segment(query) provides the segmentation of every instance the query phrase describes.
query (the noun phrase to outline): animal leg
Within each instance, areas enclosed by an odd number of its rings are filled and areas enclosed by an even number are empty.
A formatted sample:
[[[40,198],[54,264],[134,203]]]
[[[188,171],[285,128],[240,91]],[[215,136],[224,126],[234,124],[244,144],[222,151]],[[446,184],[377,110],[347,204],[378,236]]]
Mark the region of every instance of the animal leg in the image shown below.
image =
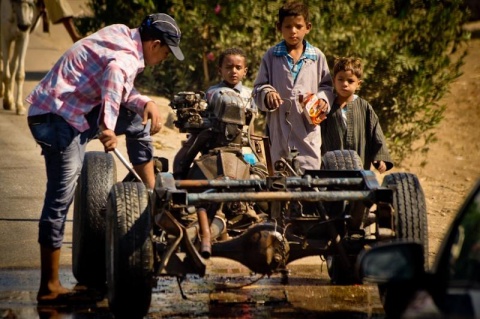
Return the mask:
[[[3,98],[4,94],[4,88],[2,70],[0,70],[0,98]]]
[[[3,71],[1,80],[3,89],[3,108],[6,110],[10,110],[13,105],[13,97],[11,92],[13,84],[11,80],[11,71],[12,63],[10,60],[10,56],[12,41],[11,39],[2,39],[2,51]]]
[[[1,43],[0,45],[0,98],[3,98],[4,92],[3,75],[3,56],[1,52]]]
[[[5,64],[3,60],[3,56],[2,42],[4,41],[3,36],[1,36],[2,29],[3,29],[1,24],[0,27],[0,68],[0,98],[3,98],[4,94],[3,74],[3,71]]]
[[[24,115],[26,112],[25,108],[23,104],[23,88],[25,77],[25,62],[26,52],[28,44],[29,38],[29,32],[27,31],[21,33],[17,39],[15,46],[15,60],[17,61],[15,70],[16,92],[15,101],[16,111],[17,115]],[[13,73],[12,78],[13,80]]]
[[[9,63],[6,63],[6,67],[3,74],[4,93],[3,104],[3,108],[6,110],[12,110],[14,105],[13,102],[13,86],[14,84],[12,74],[12,70],[14,70],[15,65],[15,61],[10,59]]]

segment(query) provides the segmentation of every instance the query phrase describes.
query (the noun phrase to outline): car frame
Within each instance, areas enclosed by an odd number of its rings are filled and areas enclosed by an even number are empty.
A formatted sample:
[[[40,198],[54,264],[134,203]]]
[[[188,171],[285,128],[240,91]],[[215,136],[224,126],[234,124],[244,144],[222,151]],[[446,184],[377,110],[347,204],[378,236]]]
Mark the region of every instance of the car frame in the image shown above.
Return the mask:
[[[420,240],[428,251],[427,215],[424,194],[418,179],[414,174],[395,172],[385,176],[380,185],[374,172],[365,170],[358,154],[351,150],[339,150],[328,152],[322,156],[322,169],[301,171],[296,150],[292,149],[289,156],[273,163],[269,157],[267,138],[250,134],[252,114],[244,107],[244,101],[232,89],[221,89],[207,102],[200,92],[181,92],[170,102],[177,115],[175,124],[181,132],[190,133],[194,143],[178,151],[182,169],[169,173],[167,159],[155,158],[155,187],[151,190],[130,173],[117,184],[115,163],[112,154],[101,152],[86,152],[75,196],[72,262],[73,273],[78,282],[88,287],[106,287],[110,311],[117,317],[140,318],[148,313],[153,288],[161,276],[177,276],[181,295],[185,296],[180,284],[187,275],[205,276],[208,257],[222,257],[239,262],[255,273],[263,275],[280,274],[282,284],[288,284],[288,264],[303,257],[318,256],[319,268],[325,259],[328,273],[333,284],[358,284],[354,269],[358,253],[379,241],[390,241],[397,238]],[[245,147],[258,159],[255,163],[247,162],[244,156]],[[120,161],[130,168],[126,160]]]

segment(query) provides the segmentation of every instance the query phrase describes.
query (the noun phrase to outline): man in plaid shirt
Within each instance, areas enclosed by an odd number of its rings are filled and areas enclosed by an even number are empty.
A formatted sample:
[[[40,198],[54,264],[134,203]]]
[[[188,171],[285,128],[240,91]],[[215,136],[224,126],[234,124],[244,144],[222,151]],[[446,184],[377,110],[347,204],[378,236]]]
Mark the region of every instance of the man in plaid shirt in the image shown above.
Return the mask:
[[[47,186],[44,203],[39,224],[39,239],[41,258],[41,282],[37,297],[38,303],[51,303],[69,294],[69,290],[61,285],[58,270],[67,212],[73,200],[76,182],[80,173],[87,143],[98,135],[107,153],[117,147],[117,135],[125,134],[129,158],[137,172],[148,188],[153,188],[155,183],[152,140],[150,136],[157,133],[161,130],[163,120],[155,103],[149,98],[139,93],[134,87],[134,78],[148,66],[154,66],[166,59],[171,51],[178,60],[183,60],[184,56],[179,47],[181,32],[173,18],[165,14],[157,13],[146,17],[139,28],[131,29],[124,25],[119,24],[108,26],[89,36],[78,41],[68,50],[62,56],[26,99],[30,103],[28,121],[31,132],[37,143],[41,146],[46,165],[47,177]]]

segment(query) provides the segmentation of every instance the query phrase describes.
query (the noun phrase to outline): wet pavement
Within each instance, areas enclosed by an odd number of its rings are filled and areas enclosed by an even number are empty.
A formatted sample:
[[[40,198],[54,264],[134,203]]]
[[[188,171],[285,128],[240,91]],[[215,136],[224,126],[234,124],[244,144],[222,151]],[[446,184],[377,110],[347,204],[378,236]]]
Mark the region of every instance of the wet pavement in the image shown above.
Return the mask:
[[[212,259],[206,275],[202,278],[188,275],[180,285],[187,299],[183,299],[176,278],[172,277],[162,277],[158,279],[157,286],[153,291],[150,309],[146,318],[359,318],[385,318],[376,287],[366,285],[344,286],[331,286],[323,263],[323,272],[319,258],[311,257],[294,263],[290,267],[289,284],[282,284],[280,275],[274,275],[269,278],[249,273],[248,269],[236,263],[217,258]],[[39,269],[24,269],[20,270],[0,270],[0,318],[15,318],[66,319],[95,318],[105,319],[114,318],[108,309],[108,302],[105,298],[86,300],[72,305],[44,306],[38,307],[35,298],[39,277]],[[79,290],[85,287],[76,287],[76,281],[69,268],[65,266],[61,272],[62,283],[67,287]]]

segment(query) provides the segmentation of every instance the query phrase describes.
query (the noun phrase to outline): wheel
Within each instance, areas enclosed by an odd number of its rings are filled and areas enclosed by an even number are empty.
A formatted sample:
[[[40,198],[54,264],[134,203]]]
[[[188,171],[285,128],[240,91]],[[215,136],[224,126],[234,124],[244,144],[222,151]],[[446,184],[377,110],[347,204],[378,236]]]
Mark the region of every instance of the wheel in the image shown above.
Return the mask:
[[[415,175],[407,173],[393,173],[385,177],[382,186],[395,188],[393,201],[393,205],[396,227],[396,238],[401,239],[415,240],[421,243],[424,247],[425,265],[425,269],[428,269],[428,232],[426,203],[423,191],[418,179]],[[387,316],[391,317],[399,316],[410,300],[415,290],[414,285],[409,283],[409,284],[378,285],[379,293]]]
[[[362,170],[363,168],[362,160],[356,152],[352,150],[336,150],[332,151],[326,152],[322,158],[322,163],[323,169],[330,170]]]
[[[148,191],[142,183],[118,183],[114,185],[110,194],[107,205],[106,242],[107,283],[109,307],[116,318],[141,318],[146,315],[150,306],[153,282],[153,246],[151,238],[152,225]]]
[[[393,173],[386,176],[383,181],[382,186],[395,188],[393,203],[393,208],[395,213],[396,233],[396,238],[401,239],[406,239],[419,241],[424,246],[424,255],[428,257],[428,235],[427,214],[425,197],[418,178],[414,174],[406,173]],[[428,261],[426,258],[424,267],[428,268]]]
[[[106,205],[109,191],[116,181],[116,169],[115,162],[112,155],[104,152],[86,152],[82,169],[77,185],[74,199],[72,253],[72,269],[74,276],[79,283],[89,286],[101,287],[105,285],[106,278],[105,265],[105,217]]]
[[[362,170],[363,168],[362,162],[358,154],[352,150],[336,150],[327,152],[322,158],[322,165],[324,170]],[[350,267],[344,264],[339,255],[331,255],[326,257],[327,270],[332,282],[336,284],[349,284],[357,282],[352,268],[356,260],[356,256],[349,256]],[[326,211],[337,216],[345,211],[346,208],[345,201],[335,202],[324,203]],[[350,210],[359,209],[360,213],[358,214],[351,214],[351,216],[362,215],[359,219],[362,220],[363,216],[364,206],[357,208],[356,203],[351,203],[351,207]]]

